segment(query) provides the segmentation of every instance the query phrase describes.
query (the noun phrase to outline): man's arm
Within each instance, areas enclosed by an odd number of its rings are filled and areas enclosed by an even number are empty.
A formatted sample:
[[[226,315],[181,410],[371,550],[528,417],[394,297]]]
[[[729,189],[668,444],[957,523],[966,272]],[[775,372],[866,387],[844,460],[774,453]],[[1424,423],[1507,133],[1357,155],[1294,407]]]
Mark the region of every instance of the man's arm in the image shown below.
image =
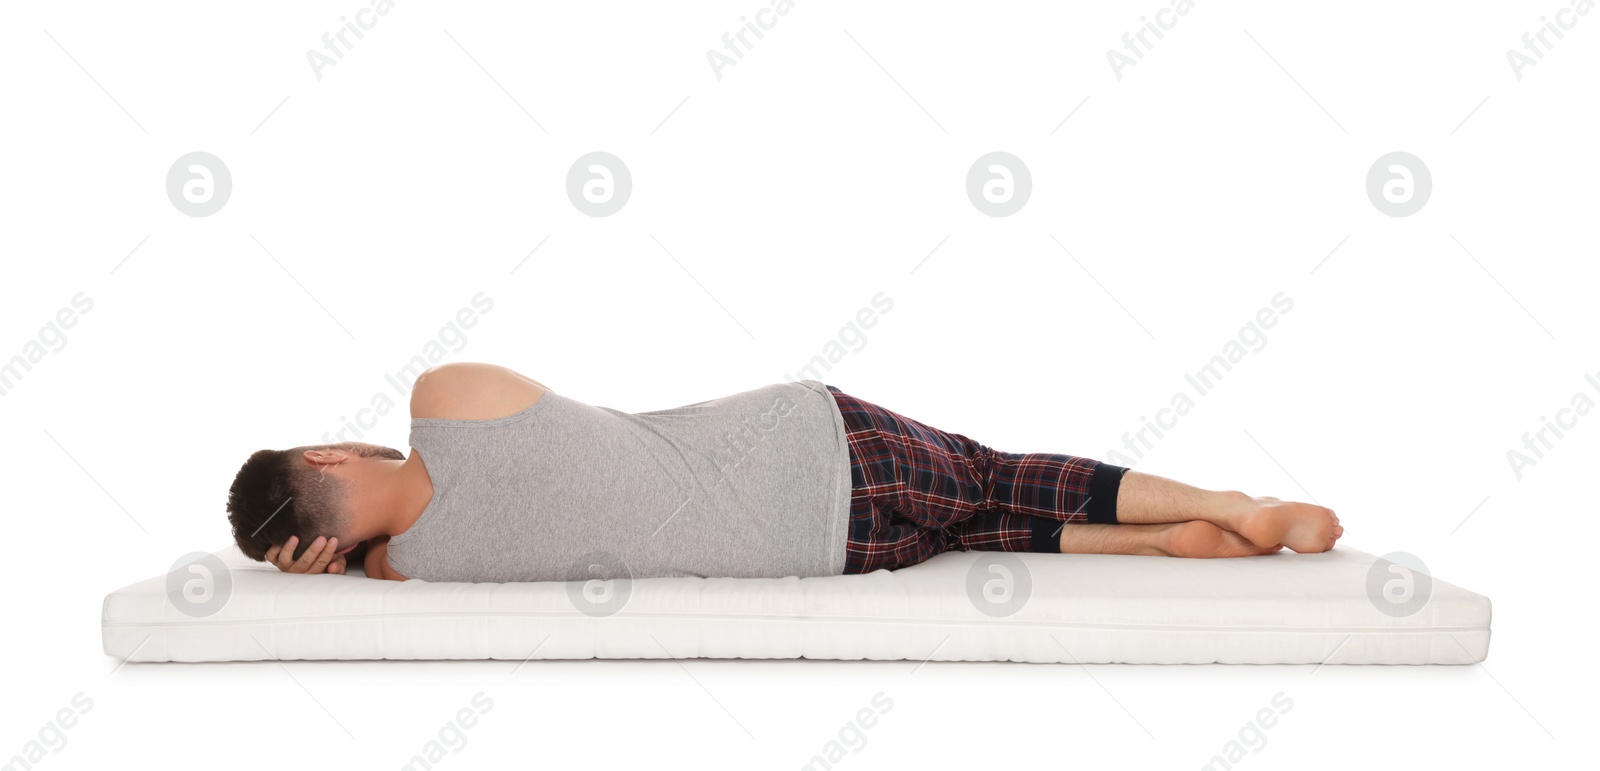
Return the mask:
[[[388,536],[381,536],[370,541],[364,562],[364,566],[368,577],[386,580],[404,581],[409,579],[388,565],[387,556],[387,546]]]
[[[409,579],[388,566],[386,556],[387,536],[359,543],[356,547],[345,554],[338,554],[338,541],[333,538],[323,539],[320,545],[313,541],[297,561],[293,556],[298,538],[292,535],[286,544],[273,546],[267,552],[265,561],[286,573],[317,574],[325,572],[329,574],[347,574],[348,561],[361,561],[369,578],[407,581]]]

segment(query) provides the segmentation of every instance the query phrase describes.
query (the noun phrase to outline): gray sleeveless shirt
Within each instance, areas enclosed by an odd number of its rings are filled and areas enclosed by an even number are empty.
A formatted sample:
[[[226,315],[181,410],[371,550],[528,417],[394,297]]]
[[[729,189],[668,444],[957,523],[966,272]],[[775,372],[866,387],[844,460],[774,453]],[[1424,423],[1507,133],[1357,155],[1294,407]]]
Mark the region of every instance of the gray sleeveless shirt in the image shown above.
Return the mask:
[[[851,471],[845,426],[832,394],[817,380],[772,385],[672,409],[633,413],[589,405],[548,390],[533,406],[515,414],[490,420],[412,419],[409,445],[420,454],[435,490],[418,521],[388,542],[388,564],[408,578],[437,582],[561,581],[629,577],[769,577],[837,575],[843,573],[851,491]]]

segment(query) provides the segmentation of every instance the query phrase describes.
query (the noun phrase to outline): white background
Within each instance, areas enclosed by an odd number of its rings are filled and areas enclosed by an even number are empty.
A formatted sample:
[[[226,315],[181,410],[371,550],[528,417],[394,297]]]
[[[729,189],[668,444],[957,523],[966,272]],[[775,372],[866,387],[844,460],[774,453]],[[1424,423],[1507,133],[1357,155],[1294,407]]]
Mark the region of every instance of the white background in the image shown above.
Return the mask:
[[[1576,760],[1595,721],[1591,613],[1600,417],[1587,415],[1518,479],[1506,455],[1568,402],[1597,371],[1595,78],[1600,12],[1586,15],[1519,81],[1505,55],[1566,3],[1292,5],[1201,1],[1118,80],[1105,56],[1166,0],[1067,8],[1055,3],[869,5],[801,0],[719,81],[705,55],[763,1],[527,7],[400,2],[318,80],[305,56],[363,2],[8,5],[1,13],[0,357],[16,355],[80,291],[94,306],[0,401],[6,521],[0,758],[10,758],[81,691],[94,703],[40,767],[402,765],[481,690],[494,704],[442,768],[595,765],[800,768],[880,691],[894,703],[840,767],[1201,767],[1280,691],[1294,706],[1239,767],[1496,766]],[[1438,577],[1493,598],[1495,635],[1487,663],[1470,667],[1167,667],[785,661],[446,663],[123,665],[100,652],[99,605],[106,592],[167,570],[180,555],[226,547],[225,487],[250,451],[324,441],[480,291],[495,304],[448,359],[500,362],[591,404],[634,410],[668,408],[786,379],[882,291],[894,307],[823,379],[848,392],[1001,449],[1106,456],[1281,291],[1294,308],[1136,467],[1208,487],[1319,501],[1340,512],[1349,547],[1418,555]],[[617,154],[632,170],[633,197],[614,217],[585,217],[565,197],[567,168],[594,149]],[[190,151],[213,152],[232,170],[233,195],[215,216],[185,217],[165,195],[167,168]],[[1032,198],[1012,217],[986,217],[965,196],[967,168],[996,149],[1021,157],[1033,176]],[[1418,155],[1432,171],[1432,198],[1412,217],[1382,215],[1364,192],[1369,166],[1397,149]],[[404,398],[365,438],[405,448]]]

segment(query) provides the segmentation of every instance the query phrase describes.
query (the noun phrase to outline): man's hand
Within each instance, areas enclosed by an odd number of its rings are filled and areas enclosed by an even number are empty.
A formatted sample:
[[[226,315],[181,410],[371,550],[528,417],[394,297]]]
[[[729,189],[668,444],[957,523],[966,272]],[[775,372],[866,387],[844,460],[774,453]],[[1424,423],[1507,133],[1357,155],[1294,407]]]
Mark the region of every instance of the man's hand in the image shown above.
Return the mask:
[[[346,557],[337,553],[339,548],[337,538],[316,537],[297,561],[293,556],[298,540],[297,536],[291,536],[285,544],[272,546],[265,555],[267,561],[287,573],[319,574],[325,572],[331,574],[344,574],[346,565]]]

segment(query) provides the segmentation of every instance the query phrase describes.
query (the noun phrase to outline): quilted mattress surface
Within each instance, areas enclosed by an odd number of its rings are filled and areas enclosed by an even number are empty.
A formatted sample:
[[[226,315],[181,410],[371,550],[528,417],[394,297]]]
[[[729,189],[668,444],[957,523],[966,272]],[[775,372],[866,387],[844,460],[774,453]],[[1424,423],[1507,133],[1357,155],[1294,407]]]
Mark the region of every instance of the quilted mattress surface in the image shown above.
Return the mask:
[[[911,568],[860,575],[773,579],[683,578],[492,584],[368,580],[355,565],[349,575],[290,575],[244,557],[235,547],[110,593],[102,604],[104,653],[130,661],[173,662],[268,660],[695,658],[937,660],[1061,663],[1468,664],[1487,658],[1491,610],[1488,598],[1341,545],[1328,553],[1205,560],[1131,556],[948,552]]]

